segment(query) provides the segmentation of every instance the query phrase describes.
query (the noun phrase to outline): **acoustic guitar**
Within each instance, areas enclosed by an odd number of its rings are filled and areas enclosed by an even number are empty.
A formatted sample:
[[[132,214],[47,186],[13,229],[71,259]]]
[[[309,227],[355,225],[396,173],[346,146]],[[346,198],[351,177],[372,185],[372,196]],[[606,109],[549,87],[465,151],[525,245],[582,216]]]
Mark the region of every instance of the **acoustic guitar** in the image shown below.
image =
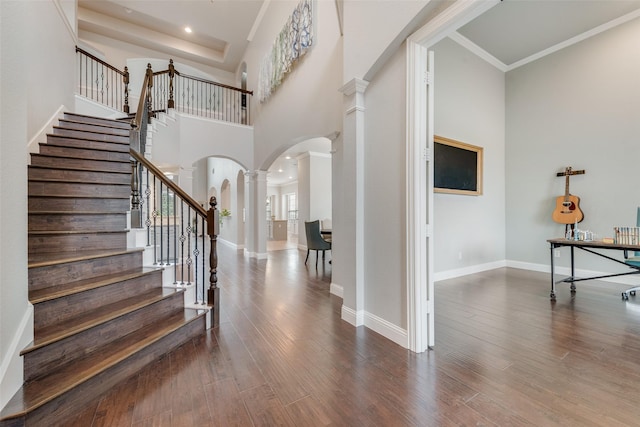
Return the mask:
[[[567,167],[564,173],[558,173],[558,176],[565,175],[565,195],[556,198],[556,207],[552,214],[552,217],[555,222],[563,224],[573,224],[582,221],[584,215],[579,206],[579,197],[569,194],[569,180],[571,175],[584,174],[585,170],[577,171],[572,171],[572,167]]]

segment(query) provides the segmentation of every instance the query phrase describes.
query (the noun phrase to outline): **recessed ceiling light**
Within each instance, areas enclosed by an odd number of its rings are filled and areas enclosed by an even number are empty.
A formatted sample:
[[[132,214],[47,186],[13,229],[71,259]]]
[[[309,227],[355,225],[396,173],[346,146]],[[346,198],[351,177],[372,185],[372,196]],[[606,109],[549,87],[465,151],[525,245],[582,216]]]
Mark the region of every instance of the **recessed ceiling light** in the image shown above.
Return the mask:
[[[282,173],[283,171],[283,169],[281,168],[277,170],[279,171],[278,172]]]
[[[287,156],[285,157],[287,160],[291,159],[291,156]]]
[[[184,28],[185,32],[190,33],[192,33],[192,29],[188,26],[187,26]]]
[[[289,179],[292,179],[292,176],[289,176]]]

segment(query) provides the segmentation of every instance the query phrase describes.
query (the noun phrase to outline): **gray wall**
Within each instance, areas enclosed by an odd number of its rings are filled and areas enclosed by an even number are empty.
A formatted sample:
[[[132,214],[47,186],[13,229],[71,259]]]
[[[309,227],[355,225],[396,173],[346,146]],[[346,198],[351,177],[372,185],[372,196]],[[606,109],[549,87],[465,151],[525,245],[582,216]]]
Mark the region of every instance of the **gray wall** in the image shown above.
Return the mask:
[[[479,196],[458,195],[438,193],[434,195],[434,262],[437,281],[451,271],[471,272],[484,266],[488,268],[505,259],[505,99],[505,74],[448,38],[444,39],[431,49],[435,52],[434,80],[435,84],[435,134],[484,148],[483,177],[483,194]]]
[[[635,225],[636,208],[640,203],[638,191],[634,189],[640,155],[640,53],[637,45],[640,38],[640,19],[630,22],[508,73],[506,81],[507,130],[506,159],[507,182],[506,189],[507,236],[506,247],[509,262],[533,269],[547,268],[549,262],[547,238],[562,236],[565,226],[552,222],[551,217],[556,197],[564,194],[564,179],[554,175],[568,166],[586,170],[586,174],[573,177],[570,182],[571,193],[580,197],[585,217],[579,228],[591,230],[601,236],[611,236],[613,225]],[[578,266],[597,271],[609,271],[616,268],[611,262],[578,255]],[[560,265],[568,265],[568,253],[563,253],[559,261]]]

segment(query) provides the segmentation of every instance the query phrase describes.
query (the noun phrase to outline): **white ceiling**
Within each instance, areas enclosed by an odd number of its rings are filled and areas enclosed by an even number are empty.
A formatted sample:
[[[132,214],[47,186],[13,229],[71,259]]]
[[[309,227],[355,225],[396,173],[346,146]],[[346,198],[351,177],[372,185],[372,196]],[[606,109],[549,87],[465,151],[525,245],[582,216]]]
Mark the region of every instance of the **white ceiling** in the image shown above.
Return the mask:
[[[276,0],[78,0],[79,29],[91,32],[165,53],[171,58],[183,58],[234,73],[269,3]],[[504,0],[482,15],[458,29],[450,37],[505,72],[513,69],[605,30],[640,16],[640,0]],[[329,145],[325,144],[324,148],[297,146],[277,159],[269,170],[268,179],[270,185],[280,185],[297,179],[297,165],[295,158],[301,153],[307,151],[329,152]],[[194,33],[186,34],[184,26],[190,26]]]
[[[450,37],[460,42],[504,71],[508,71],[536,59],[639,16],[640,1],[636,0],[504,0],[477,18],[460,28]]]
[[[163,0],[159,1],[141,0],[78,0],[78,26],[80,30],[88,31],[118,40],[162,52],[173,58],[179,57],[230,72],[236,71],[254,31],[254,26],[258,25],[261,17],[260,9],[266,1],[262,0]],[[190,35],[184,29],[188,25],[193,31]]]

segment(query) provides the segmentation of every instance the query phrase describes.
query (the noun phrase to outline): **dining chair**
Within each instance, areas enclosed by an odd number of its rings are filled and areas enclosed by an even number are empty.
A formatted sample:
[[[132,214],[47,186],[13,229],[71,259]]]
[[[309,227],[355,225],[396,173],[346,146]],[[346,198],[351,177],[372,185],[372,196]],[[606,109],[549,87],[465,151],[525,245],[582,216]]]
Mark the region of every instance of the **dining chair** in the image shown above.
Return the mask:
[[[305,261],[305,266],[308,260],[310,251],[315,249],[316,253],[316,269],[318,265],[318,252],[322,250],[323,263],[325,258],[325,250],[331,250],[331,243],[323,239],[320,233],[320,225],[319,220],[314,220],[316,221],[305,222],[305,228],[307,243],[307,253]]]

